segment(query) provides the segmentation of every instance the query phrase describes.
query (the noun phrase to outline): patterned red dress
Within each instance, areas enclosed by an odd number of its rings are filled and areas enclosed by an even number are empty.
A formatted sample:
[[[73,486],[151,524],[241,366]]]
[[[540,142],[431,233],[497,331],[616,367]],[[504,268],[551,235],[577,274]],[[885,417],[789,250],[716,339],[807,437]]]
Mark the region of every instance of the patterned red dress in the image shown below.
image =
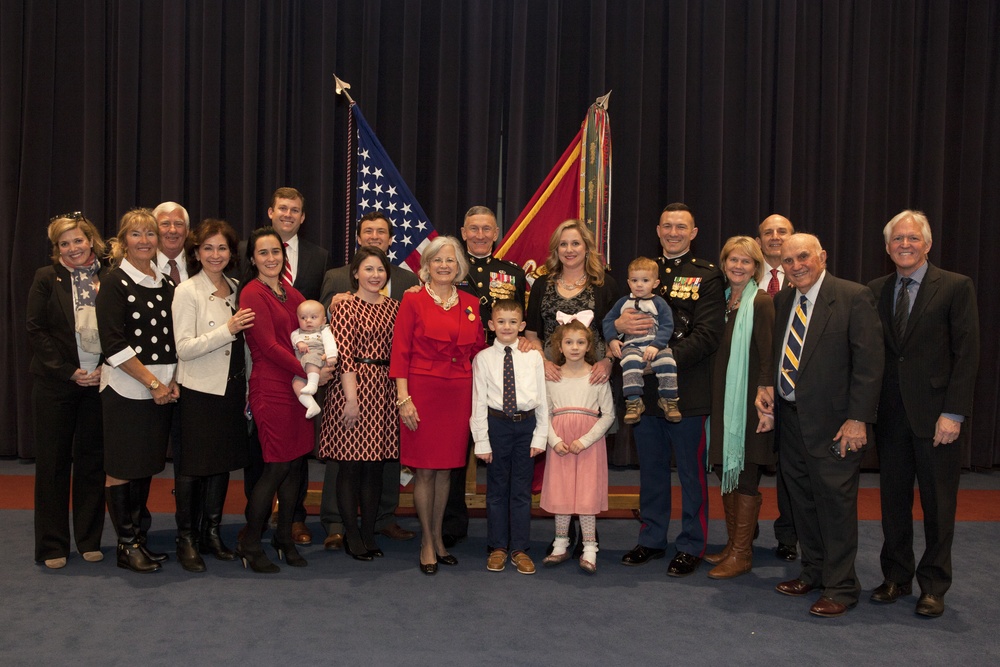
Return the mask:
[[[389,378],[389,363],[393,330],[400,302],[387,298],[377,305],[356,297],[340,306],[334,312],[330,325],[338,344],[340,364],[338,374],[356,372],[358,387],[359,420],[354,428],[346,430],[341,419],[346,399],[341,382],[336,380],[330,383],[322,417],[319,456],[340,461],[375,461],[399,458],[399,421],[394,380]]]

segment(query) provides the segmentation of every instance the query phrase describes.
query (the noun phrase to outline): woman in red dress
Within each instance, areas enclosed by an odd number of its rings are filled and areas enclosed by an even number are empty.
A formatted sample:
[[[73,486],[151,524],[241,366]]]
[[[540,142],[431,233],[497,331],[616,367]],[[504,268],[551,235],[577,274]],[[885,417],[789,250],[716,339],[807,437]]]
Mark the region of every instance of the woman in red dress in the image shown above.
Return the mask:
[[[249,384],[249,405],[258,430],[264,462],[264,470],[251,495],[247,528],[237,549],[245,566],[262,573],[278,572],[279,568],[268,559],[261,548],[260,537],[270,514],[275,493],[279,499],[278,526],[272,544],[288,565],[301,567],[308,563],[297,551],[291,536],[292,512],[296,504],[302,475],[306,474],[306,457],[313,449],[313,423],[307,419],[292,389],[292,379],[303,372],[291,346],[290,333],[298,327],[296,309],[304,299],[301,293],[281,280],[285,264],[284,248],[281,238],[271,226],[254,230],[247,244],[248,275],[239,292],[240,309],[250,309],[254,314],[254,324],[245,330],[245,337],[251,354],[252,366]]]
[[[395,324],[389,377],[395,378],[401,426],[400,461],[414,471],[414,502],[422,530],[420,569],[426,574],[436,574],[438,563],[457,566],[457,559],[447,552],[442,540],[442,522],[450,486],[450,470],[465,465],[470,427],[472,384],[471,359],[486,346],[478,299],[454,287],[467,273],[468,265],[463,248],[455,238],[441,236],[431,242],[421,256],[420,278],[425,283],[422,291],[405,294]]]

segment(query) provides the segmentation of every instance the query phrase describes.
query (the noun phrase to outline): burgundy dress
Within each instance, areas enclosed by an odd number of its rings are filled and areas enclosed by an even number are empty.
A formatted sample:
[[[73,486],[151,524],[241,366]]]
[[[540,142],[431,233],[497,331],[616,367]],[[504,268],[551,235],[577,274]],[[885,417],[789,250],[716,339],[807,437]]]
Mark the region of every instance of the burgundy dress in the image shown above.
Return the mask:
[[[240,308],[251,308],[255,315],[254,326],[244,331],[251,355],[252,367],[249,383],[249,402],[258,433],[265,463],[290,461],[312,452],[314,441],[314,424],[305,417],[305,407],[300,404],[292,388],[292,379],[303,371],[290,342],[290,333],[298,327],[296,308],[305,300],[299,291],[287,287],[287,300],[282,304],[266,285],[255,279],[248,282],[240,294]]]

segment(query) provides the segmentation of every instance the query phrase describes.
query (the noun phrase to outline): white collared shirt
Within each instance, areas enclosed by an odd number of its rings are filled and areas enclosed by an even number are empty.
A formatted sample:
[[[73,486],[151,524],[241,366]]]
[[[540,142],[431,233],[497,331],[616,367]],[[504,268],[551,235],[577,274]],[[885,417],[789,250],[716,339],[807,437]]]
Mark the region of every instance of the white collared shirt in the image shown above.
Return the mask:
[[[171,274],[169,263],[170,258],[165,255],[162,251],[157,250],[156,267],[157,271],[168,276]],[[175,258],[181,283],[189,278],[185,253],[183,251]]]
[[[778,269],[776,274],[779,284],[779,290],[787,284],[783,267],[780,263],[775,268],[765,262],[765,270],[761,287],[766,290],[771,278],[773,269]]]
[[[477,455],[491,453],[488,423],[488,409],[503,410],[503,368],[506,345],[497,340],[493,344],[476,355],[473,361],[473,406],[470,424]],[[536,421],[530,447],[542,450],[546,448],[548,429],[548,407],[545,390],[544,359],[536,350],[520,352],[516,341],[511,343],[518,411],[535,410]]]

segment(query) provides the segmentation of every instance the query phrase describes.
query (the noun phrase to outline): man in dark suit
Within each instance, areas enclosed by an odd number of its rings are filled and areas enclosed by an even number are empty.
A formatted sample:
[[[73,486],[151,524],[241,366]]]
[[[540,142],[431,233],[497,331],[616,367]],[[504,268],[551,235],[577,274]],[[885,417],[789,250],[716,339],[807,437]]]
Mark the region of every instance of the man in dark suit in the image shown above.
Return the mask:
[[[921,212],[906,210],[894,217],[884,228],[886,249],[897,270],[870,283],[883,325],[886,363],[875,433],[880,465],[880,488],[884,541],[880,559],[885,581],[871,595],[872,602],[889,603],[911,592],[911,581],[915,573],[922,593],[916,605],[917,615],[939,617],[944,611],[943,597],[952,582],[951,554],[961,462],[962,424],[971,414],[979,354],[979,330],[975,291],[970,278],[936,268],[926,260],[932,241],[928,220]],[[925,549],[918,566],[914,567],[912,510],[914,478],[918,482],[924,517]]]
[[[330,254],[326,249],[299,237],[298,232],[305,220],[305,198],[296,188],[280,187],[273,193],[267,215],[273,228],[277,231],[285,246],[287,263],[285,276],[289,276],[293,287],[303,294],[306,299],[319,300],[320,290],[325,273],[332,265]],[[312,535],[305,523],[307,514],[304,505],[308,484],[308,476],[304,474],[293,518],[292,531],[295,544],[308,545],[312,540]],[[251,438],[251,462],[244,474],[245,493],[249,501],[253,486],[259,478],[263,467],[259,443],[254,432]],[[239,248],[240,261],[246,264],[246,241],[241,241]],[[324,385],[329,379],[329,370],[325,369],[321,373],[321,381]]]
[[[676,553],[668,566],[667,575],[675,577],[689,576],[698,568],[704,554],[708,529],[708,503],[704,422],[711,409],[711,375],[713,360],[725,330],[725,299],[722,273],[713,263],[693,256],[691,245],[698,232],[691,210],[684,203],[672,203],[662,210],[656,229],[662,251],[657,260],[659,266],[660,294],[670,305],[675,326],[670,345],[678,367],[678,387],[683,418],[679,423],[668,422],[662,415],[646,414],[632,430],[640,462],[640,509],[642,522],[637,545],[622,557],[623,565],[636,566],[664,557],[668,543],[667,534],[671,512],[671,458],[675,460],[681,487],[682,511],[681,530],[675,541]],[[627,309],[615,323],[616,331],[627,334],[645,334],[655,328],[655,318],[634,309]],[[646,375],[643,400],[646,405],[657,405],[656,375]]]
[[[189,215],[185,208],[179,204],[167,201],[160,204],[151,212],[157,222],[160,235],[156,260],[156,268],[160,273],[170,276],[174,283],[178,284],[189,277],[188,273],[187,258],[184,249],[190,226]]]
[[[484,206],[473,206],[465,214],[461,232],[466,250],[466,257],[469,262],[469,273],[465,280],[458,284],[458,289],[471,294],[479,299],[481,316],[488,346],[495,340],[495,333],[485,325],[490,320],[493,305],[497,300],[512,299],[526,307],[526,285],[525,272],[514,263],[494,257],[493,253],[494,245],[499,236],[499,226],[492,210]],[[467,536],[469,520],[468,509],[465,500],[466,491],[467,467],[452,469],[450,490],[443,520],[442,537],[445,547],[450,548]],[[470,451],[474,444],[470,435]]]
[[[774,414],[776,400],[780,470],[787,484],[797,536],[801,546],[801,572],[798,578],[777,584],[777,592],[797,597],[819,588],[822,596],[810,607],[810,613],[823,617],[837,617],[856,605],[860,588],[854,567],[857,549],[857,496],[862,449],[868,443],[868,424],[875,422],[883,368],[883,349],[881,325],[871,292],[865,286],[834,277],[826,271],[826,254],[816,236],[795,233],[782,244],[782,263],[793,290],[782,290],[775,299],[775,331],[776,387],[760,387],[756,407],[763,413]]]
[[[400,465],[397,459],[384,463],[382,490],[375,527],[377,531],[393,540],[410,540],[416,534],[399,526],[394,516],[399,502]],[[343,521],[338,508],[336,494],[336,480],[339,468],[335,461],[327,461],[325,467],[320,519],[327,533],[323,545],[328,551],[342,548],[344,530]],[[380,211],[370,211],[359,220],[357,239],[359,246],[376,247],[387,253],[392,240],[392,228],[387,216]],[[336,303],[350,298],[350,264],[343,267],[328,270],[324,276],[320,300],[331,312]],[[408,289],[420,284],[418,277],[411,271],[395,265],[390,265],[390,276],[386,288],[391,299],[400,300]]]
[[[779,214],[772,214],[765,218],[759,225],[756,241],[760,247],[766,263],[764,279],[761,285],[773,299],[788,283],[781,262],[781,249],[785,240],[794,233],[794,227],[789,219]],[[790,562],[797,558],[797,542],[787,489],[780,474],[780,463],[775,464],[775,482],[777,502],[779,514],[773,524],[774,535],[778,543],[775,553],[778,558]]]

